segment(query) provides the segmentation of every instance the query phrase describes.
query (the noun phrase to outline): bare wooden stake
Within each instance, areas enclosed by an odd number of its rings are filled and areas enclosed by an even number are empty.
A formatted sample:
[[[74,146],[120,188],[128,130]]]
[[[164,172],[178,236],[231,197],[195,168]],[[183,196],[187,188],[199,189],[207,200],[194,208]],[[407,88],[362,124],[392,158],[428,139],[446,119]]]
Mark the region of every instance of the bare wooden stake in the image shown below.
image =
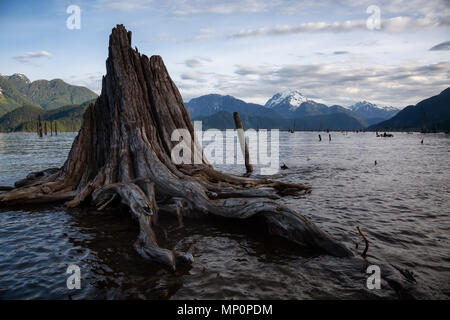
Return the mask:
[[[237,130],[238,137],[243,155],[244,155],[246,169],[246,173],[249,174],[253,171],[253,167],[250,162],[249,152],[247,143],[246,142],[245,136],[241,120],[238,112],[234,112],[233,114],[236,128]]]
[[[42,127],[41,118],[39,114],[38,121],[38,132],[40,137],[43,137]]]

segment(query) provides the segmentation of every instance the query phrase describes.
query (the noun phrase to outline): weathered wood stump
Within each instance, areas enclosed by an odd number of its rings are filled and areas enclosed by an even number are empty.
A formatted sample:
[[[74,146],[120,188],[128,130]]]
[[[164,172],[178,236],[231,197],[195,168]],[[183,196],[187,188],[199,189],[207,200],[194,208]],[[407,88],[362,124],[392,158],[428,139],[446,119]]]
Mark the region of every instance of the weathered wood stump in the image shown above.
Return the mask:
[[[62,201],[69,207],[92,204],[101,210],[118,200],[128,207],[139,223],[140,233],[136,246],[139,253],[147,259],[163,263],[174,269],[181,264],[192,263],[192,256],[159,247],[152,227],[158,223],[158,213],[170,213],[191,218],[206,218],[212,215],[240,219],[245,219],[255,216],[261,216],[266,223],[270,234],[281,236],[302,246],[320,250],[335,256],[352,256],[351,251],[333,239],[305,217],[274,200],[289,189],[289,193],[307,191],[311,188],[298,184],[291,184],[275,181],[234,176],[216,171],[203,156],[202,148],[198,147],[200,155],[192,153],[192,157],[200,156],[201,164],[175,165],[171,158],[171,150],[177,142],[171,141],[171,134],[176,129],[187,129],[192,137],[191,145],[198,144],[191,119],[177,88],[171,79],[160,56],[148,57],[131,48],[131,32],[127,32],[123,25],[119,25],[112,30],[109,41],[109,55],[106,62],[107,72],[102,81],[102,92],[98,99],[88,107],[84,115],[82,127],[74,141],[66,162],[60,169],[51,169],[30,175],[16,184],[16,188],[0,195],[0,206],[29,203],[42,203]]]

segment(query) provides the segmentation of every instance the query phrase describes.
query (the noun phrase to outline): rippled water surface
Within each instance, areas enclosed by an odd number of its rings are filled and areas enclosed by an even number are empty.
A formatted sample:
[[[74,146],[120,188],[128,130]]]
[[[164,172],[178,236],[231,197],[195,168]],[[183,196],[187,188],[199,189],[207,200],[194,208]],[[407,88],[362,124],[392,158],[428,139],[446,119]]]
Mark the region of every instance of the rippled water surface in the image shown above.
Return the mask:
[[[177,221],[168,218],[163,221],[169,231],[166,239],[159,239],[162,246],[191,252],[196,260],[192,268],[173,273],[160,266],[143,261],[132,248],[139,230],[128,213],[111,210],[100,213],[86,208],[70,209],[59,205],[53,206],[0,209],[0,299],[125,299],[129,298],[158,299],[203,298],[345,299],[398,298],[396,292],[384,283],[380,290],[367,290],[365,268],[360,259],[343,259],[300,251],[285,241],[259,232],[261,227],[251,222],[185,220],[185,229],[173,231]],[[311,194],[284,198],[285,203],[311,219],[323,229],[357,253],[365,246],[355,227],[360,225],[370,240],[369,254],[372,259],[412,271],[417,282],[418,298],[449,299],[450,292],[450,136],[442,134],[429,135],[395,133],[393,138],[376,138],[373,133],[332,133],[332,141],[318,142],[317,133],[297,132],[292,134],[280,133],[280,161],[288,166],[288,170],[280,171],[278,178],[284,181],[304,183],[313,187]],[[62,165],[68,153],[75,134],[65,133],[40,139],[34,134],[0,134],[0,185],[11,185],[29,172]],[[81,267],[82,290],[68,290],[66,270],[71,263]],[[237,173],[243,173],[243,166],[220,166],[221,170]],[[424,145],[419,143],[424,136]]]

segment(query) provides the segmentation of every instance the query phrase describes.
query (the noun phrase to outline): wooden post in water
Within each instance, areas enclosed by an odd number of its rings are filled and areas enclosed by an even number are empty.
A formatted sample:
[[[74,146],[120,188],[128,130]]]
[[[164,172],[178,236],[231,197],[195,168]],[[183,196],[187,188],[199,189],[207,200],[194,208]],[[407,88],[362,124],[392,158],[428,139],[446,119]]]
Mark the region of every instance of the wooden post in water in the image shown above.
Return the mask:
[[[233,114],[238,137],[241,148],[241,150],[244,156],[246,169],[246,173],[249,174],[253,171],[253,167],[250,162],[248,147],[246,141],[244,132],[241,120],[238,112],[234,112]]]
[[[38,121],[38,131],[39,135],[42,139],[43,136],[42,127],[41,118],[39,114]]]
[[[44,125],[44,133],[46,136],[48,132],[47,131],[47,123],[45,120]]]
[[[53,135],[53,121],[50,121],[50,131],[52,137]]]
[[[55,121],[55,135],[59,134],[58,133],[57,128],[57,121]]]

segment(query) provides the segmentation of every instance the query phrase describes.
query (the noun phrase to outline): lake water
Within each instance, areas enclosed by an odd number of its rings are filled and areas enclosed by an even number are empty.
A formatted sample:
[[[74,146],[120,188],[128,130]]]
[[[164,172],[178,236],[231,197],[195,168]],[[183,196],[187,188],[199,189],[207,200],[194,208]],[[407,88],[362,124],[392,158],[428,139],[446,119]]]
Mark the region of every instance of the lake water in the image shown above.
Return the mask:
[[[302,252],[285,241],[262,234],[250,223],[218,220],[208,221],[185,220],[185,229],[168,232],[168,239],[159,241],[162,246],[191,252],[196,260],[191,269],[173,273],[162,267],[145,261],[134,251],[133,244],[138,233],[138,227],[125,212],[98,212],[85,208],[69,209],[59,205],[39,207],[25,207],[18,209],[0,209],[0,299],[200,299],[210,298],[243,299],[365,299],[378,298],[397,299],[395,291],[388,286],[375,291],[366,289],[366,271],[345,259]],[[324,230],[356,252],[361,252],[364,244],[355,227],[360,226],[370,240],[369,255],[379,260],[413,271],[424,298],[450,299],[450,136],[444,134],[394,133],[394,138],[376,138],[374,133],[332,133],[332,141],[318,142],[317,132],[280,132],[280,159],[290,168],[279,173],[282,181],[302,183],[312,186],[311,194],[284,198],[284,202],[312,220]],[[10,185],[33,171],[62,165],[68,153],[75,134],[65,133],[40,139],[33,133],[0,134],[0,185]],[[71,263],[81,267],[81,290],[68,290],[66,269]],[[244,171],[242,166],[220,166],[221,170],[239,173]],[[177,225],[175,219],[162,219],[168,229]]]

